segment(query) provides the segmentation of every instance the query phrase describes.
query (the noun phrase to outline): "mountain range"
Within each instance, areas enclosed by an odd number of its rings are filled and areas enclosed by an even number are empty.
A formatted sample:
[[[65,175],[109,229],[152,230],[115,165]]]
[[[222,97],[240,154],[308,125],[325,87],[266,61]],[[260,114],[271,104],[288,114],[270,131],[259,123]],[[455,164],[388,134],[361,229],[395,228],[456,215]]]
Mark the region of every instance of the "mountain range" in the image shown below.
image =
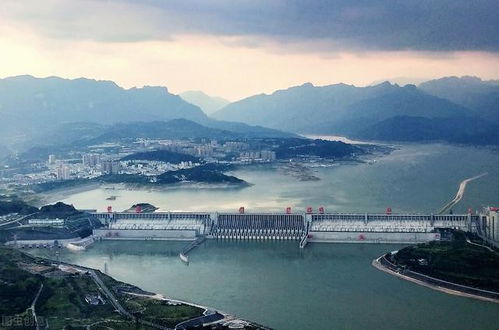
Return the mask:
[[[135,132],[139,129],[157,128],[162,125],[170,130],[173,119],[184,119],[193,124],[198,124],[195,130],[184,122],[177,130],[185,129],[192,133],[213,133],[219,137],[230,131],[239,136],[250,136],[281,137],[293,135],[261,127],[252,127],[242,123],[230,123],[218,121],[210,118],[197,106],[187,102],[177,95],[169,93],[167,87],[150,87],[125,89],[110,81],[100,81],[82,78],[70,80],[56,77],[38,78],[26,75],[0,79],[0,138],[4,147],[17,143],[31,144],[36,143],[47,143],[47,136],[54,135],[59,137],[58,143],[74,140],[79,137],[85,139],[87,134],[94,139],[99,132],[105,131],[100,125],[107,127],[111,125],[137,123],[141,124],[127,126],[124,133]],[[112,132],[118,132],[121,126],[113,126]],[[145,122],[151,122],[150,127],[143,126]],[[169,125],[157,124],[162,122],[170,122]],[[63,136],[61,129],[65,131]]]
[[[439,140],[462,143],[491,144],[499,144],[498,125],[499,102],[496,96],[499,86],[494,82],[477,81],[484,92],[480,94],[466,85],[469,77],[425,82],[420,88],[413,85],[400,86],[386,82],[373,86],[362,87],[340,84],[318,87],[309,83],[274,92],[270,95],[263,94],[252,96],[228,105],[212,115],[215,119],[241,122],[305,134],[321,134],[344,135],[355,138],[390,141],[430,141]],[[462,88],[445,94],[447,80]],[[464,91],[471,96],[458,99],[457,95],[465,95]]]
[[[228,104],[208,117],[197,105],[187,102],[179,96],[170,93],[166,87],[149,87],[125,89],[110,81],[99,81],[83,78],[70,80],[56,77],[40,78],[29,76],[18,76],[0,80],[0,152],[4,152],[20,141],[25,145],[77,143],[136,137],[162,138],[195,137],[213,138],[292,137],[296,134],[320,134],[343,135],[355,138],[386,141],[443,141],[474,144],[499,144],[499,81],[483,81],[475,77],[450,77],[424,82],[418,86],[410,85],[401,86],[387,82],[365,87],[342,84],[315,86],[309,83],[277,91],[269,95],[259,94]],[[201,105],[213,99],[205,94],[190,92],[183,97],[197,96],[199,101],[191,100]],[[217,107],[226,102],[219,100]]]

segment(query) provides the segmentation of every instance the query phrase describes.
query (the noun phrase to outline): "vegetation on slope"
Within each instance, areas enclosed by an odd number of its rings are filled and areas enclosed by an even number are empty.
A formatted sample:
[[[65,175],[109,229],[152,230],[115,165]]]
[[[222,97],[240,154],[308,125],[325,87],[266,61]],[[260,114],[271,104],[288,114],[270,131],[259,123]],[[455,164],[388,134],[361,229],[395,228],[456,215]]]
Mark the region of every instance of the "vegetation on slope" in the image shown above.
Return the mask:
[[[401,266],[413,271],[437,278],[455,283],[492,291],[499,292],[499,254],[496,252],[492,252],[485,248],[467,243],[465,239],[465,234],[460,232],[454,232],[455,239],[450,242],[440,242],[434,241],[429,243],[406,247],[402,249],[392,256],[392,261]]]
[[[1,199],[0,197],[0,216],[3,215],[14,213],[25,215],[37,212],[38,210],[37,208],[29,205],[23,201],[16,198],[11,198]]]
[[[148,328],[118,314],[88,272],[64,271],[50,261],[25,255],[16,250],[0,247],[0,315],[5,316],[28,316],[32,314],[26,311],[31,305],[39,289],[43,283],[43,288],[35,306],[36,313],[39,319],[48,321],[50,328],[57,329],[89,326],[90,329],[100,329],[104,326],[109,329],[144,329]],[[98,275],[106,284],[122,304],[128,307],[133,302],[135,309],[129,310],[142,319],[142,313],[147,320],[157,324],[166,324],[173,327],[180,322],[202,315],[203,309],[183,304],[173,305],[162,303],[147,297],[138,298],[129,294],[124,290],[131,290],[137,293],[146,293],[135,287],[115,280],[97,271]],[[89,295],[102,298],[98,304],[90,304],[85,300]]]
[[[281,139],[279,142],[279,146],[275,150],[277,159],[284,159],[293,158],[299,156],[315,156],[323,158],[339,158],[352,157],[356,155],[363,154],[364,152],[361,148],[338,141],[331,141],[316,139],[317,140],[301,139]]]
[[[197,166],[192,168],[166,172],[157,177],[157,182],[161,184],[167,184],[185,182],[207,183],[222,184],[246,184],[245,181],[234,176],[227,175],[221,172],[228,169],[227,167],[215,164],[203,164],[205,165]]]

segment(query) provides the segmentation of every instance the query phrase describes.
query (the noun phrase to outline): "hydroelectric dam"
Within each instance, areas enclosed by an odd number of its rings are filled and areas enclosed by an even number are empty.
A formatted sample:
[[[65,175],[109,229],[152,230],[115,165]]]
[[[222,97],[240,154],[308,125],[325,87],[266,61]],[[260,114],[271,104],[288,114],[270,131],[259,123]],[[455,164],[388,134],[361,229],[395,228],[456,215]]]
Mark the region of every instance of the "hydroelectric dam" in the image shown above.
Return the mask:
[[[180,212],[153,212],[149,213],[135,212],[97,212],[93,213],[105,226],[94,230],[93,236],[99,239],[134,240],[195,240],[201,238],[231,240],[296,240],[302,248],[309,242],[380,243],[418,243],[442,239],[446,231],[453,229],[476,232],[482,215],[469,213],[465,214],[392,214],[390,209],[385,213],[326,213],[322,211],[315,213],[310,210],[304,213],[291,213],[289,209],[284,213],[246,213],[242,208],[238,213]]]

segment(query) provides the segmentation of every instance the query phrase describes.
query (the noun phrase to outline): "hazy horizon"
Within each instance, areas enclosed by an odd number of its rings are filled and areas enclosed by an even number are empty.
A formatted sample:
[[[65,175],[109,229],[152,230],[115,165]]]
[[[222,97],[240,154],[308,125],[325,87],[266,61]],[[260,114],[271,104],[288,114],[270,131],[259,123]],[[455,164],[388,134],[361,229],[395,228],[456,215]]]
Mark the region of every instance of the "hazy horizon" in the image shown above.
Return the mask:
[[[309,82],[318,85],[342,83],[364,86],[376,81],[407,77],[416,80],[468,75],[479,76],[486,80],[499,78],[499,27],[495,21],[499,8],[496,2],[469,3],[465,1],[442,2],[412,1],[389,5],[383,2],[343,1],[326,2],[314,1],[304,6],[293,1],[271,3],[259,1],[243,1],[235,3],[228,1],[159,2],[154,0],[138,3],[124,0],[106,1],[53,0],[41,2],[31,0],[22,2],[5,0],[0,11],[0,60],[3,65],[2,77],[24,74],[70,78],[87,77],[102,80],[111,80],[126,88],[145,85],[167,86],[175,95],[190,90],[198,90],[233,101],[255,94],[266,93]]]
[[[179,92],[173,90],[167,85],[135,85],[127,86],[121,84],[117,81],[106,79],[100,79],[93,77],[86,76],[68,77],[52,75],[39,76],[27,73],[23,74],[6,76],[0,76],[0,79],[6,79],[25,76],[30,76],[37,79],[58,78],[70,80],[85,79],[99,81],[108,81],[116,83],[120,87],[127,90],[132,88],[155,87],[163,87],[167,88],[169,92],[179,96],[182,94],[190,92],[200,92],[211,98],[223,98],[231,103],[239,101],[252,96],[261,94],[270,95],[278,91],[307,84],[311,84],[315,87],[323,87],[338,84],[345,84],[357,87],[364,87],[375,86],[383,83],[388,82],[394,85],[404,86],[407,85],[417,85],[421,83],[435,79],[454,77],[461,78],[469,77],[481,79],[483,81],[499,80],[499,77],[487,79],[475,75],[455,76],[444,76],[432,78],[419,78],[399,77],[376,80],[365,84],[360,84],[346,83],[341,81],[339,82],[320,84],[315,84],[309,81],[306,81],[292,85],[287,86],[266,92],[258,92],[235,99],[229,99],[219,95],[215,95],[202,90],[191,89],[179,91]]]

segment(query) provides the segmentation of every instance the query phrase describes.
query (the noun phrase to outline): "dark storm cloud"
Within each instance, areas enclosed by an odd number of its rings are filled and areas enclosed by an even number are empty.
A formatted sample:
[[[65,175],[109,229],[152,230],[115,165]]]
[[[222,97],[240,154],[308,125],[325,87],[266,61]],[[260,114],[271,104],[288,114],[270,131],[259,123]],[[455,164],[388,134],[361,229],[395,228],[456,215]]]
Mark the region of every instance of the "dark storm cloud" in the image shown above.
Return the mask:
[[[61,38],[82,38],[111,41],[160,40],[187,33],[228,36],[248,37],[248,42],[253,44],[259,40],[273,41],[279,43],[305,43],[318,40],[330,50],[408,50],[441,51],[472,50],[499,51],[499,0],[395,0],[391,1],[363,0],[309,0],[305,1],[253,0],[165,0],[110,0],[106,1],[84,0],[63,1],[59,0],[50,0],[48,5],[41,6],[42,1],[34,1],[30,14],[26,16],[17,4],[17,16],[34,24],[41,30]]]

